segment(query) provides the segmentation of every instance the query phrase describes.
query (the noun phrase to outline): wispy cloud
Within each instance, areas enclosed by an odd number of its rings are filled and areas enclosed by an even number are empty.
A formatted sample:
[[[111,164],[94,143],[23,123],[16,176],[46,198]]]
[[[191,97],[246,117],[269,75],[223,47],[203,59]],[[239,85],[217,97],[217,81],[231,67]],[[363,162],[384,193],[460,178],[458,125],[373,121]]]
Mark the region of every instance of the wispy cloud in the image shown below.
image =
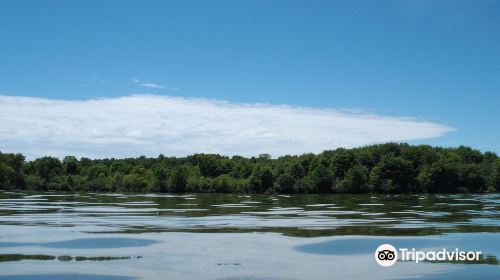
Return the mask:
[[[167,86],[160,84],[149,82],[142,81],[138,79],[134,78],[133,80],[132,78],[132,83],[137,86],[153,88],[158,89],[164,89],[177,90],[180,88],[176,87],[173,87]]]
[[[228,155],[239,154],[248,156],[269,153],[274,156],[320,151],[337,147],[352,147],[388,141],[404,141],[441,136],[454,129],[444,125],[408,118],[391,117],[364,113],[355,113],[330,109],[318,109],[277,105],[232,103],[214,100],[150,95],[133,95],[124,97],[83,100],[57,100],[38,98],[0,96],[0,150],[27,154],[30,158],[46,155],[64,156],[69,154],[96,158],[109,157],[125,157],[142,155],[153,156],[160,154],[180,156],[195,153],[219,153]]]
[[[163,89],[166,87],[163,85],[152,83],[140,83],[136,85],[140,86],[154,88],[158,88]]]

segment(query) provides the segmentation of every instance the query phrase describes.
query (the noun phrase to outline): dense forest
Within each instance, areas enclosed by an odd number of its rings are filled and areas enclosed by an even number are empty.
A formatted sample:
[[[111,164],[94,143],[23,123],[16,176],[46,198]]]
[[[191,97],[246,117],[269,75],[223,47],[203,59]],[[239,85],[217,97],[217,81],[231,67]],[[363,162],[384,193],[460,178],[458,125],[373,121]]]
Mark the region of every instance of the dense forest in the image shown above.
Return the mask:
[[[248,193],[421,193],[500,192],[500,158],[493,152],[482,153],[469,147],[443,148],[424,145],[413,146],[406,144],[390,143],[350,149],[339,149],[325,151],[319,154],[305,154],[298,156],[284,156],[274,159],[265,154],[255,157],[248,158],[237,156],[230,157],[212,154],[197,154],[185,157],[168,157],[161,155],[156,158],[97,159],[66,157],[61,160],[54,157],[43,157],[28,162],[22,154],[0,153],[0,190],[55,191],[139,192],[214,192],[225,193],[229,192]]]

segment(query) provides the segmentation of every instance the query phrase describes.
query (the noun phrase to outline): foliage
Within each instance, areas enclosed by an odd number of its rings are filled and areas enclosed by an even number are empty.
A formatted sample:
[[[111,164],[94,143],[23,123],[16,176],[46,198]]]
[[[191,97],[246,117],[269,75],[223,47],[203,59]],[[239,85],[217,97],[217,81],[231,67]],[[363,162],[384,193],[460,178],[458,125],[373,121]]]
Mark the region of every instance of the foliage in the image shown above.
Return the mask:
[[[413,146],[406,144],[388,143],[351,149],[342,148],[325,151],[319,154],[305,154],[298,156],[284,156],[274,159],[265,154],[250,158],[238,156],[230,157],[212,154],[198,154],[180,158],[161,155],[155,158],[96,159],[65,157],[62,161],[54,157],[43,157],[27,162],[22,154],[0,153],[0,189],[9,190],[54,191],[140,192],[177,192],[258,193],[416,193],[420,192],[441,193],[500,191],[500,158],[493,152],[482,153],[469,147],[447,148],[433,147],[425,145]]]

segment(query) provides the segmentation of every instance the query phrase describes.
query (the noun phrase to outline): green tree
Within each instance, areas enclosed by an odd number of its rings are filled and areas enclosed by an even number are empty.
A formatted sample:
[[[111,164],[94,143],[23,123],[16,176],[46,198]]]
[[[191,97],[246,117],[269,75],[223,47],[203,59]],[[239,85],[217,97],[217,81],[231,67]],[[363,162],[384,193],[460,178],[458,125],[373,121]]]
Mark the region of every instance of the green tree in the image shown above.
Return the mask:
[[[359,164],[357,164],[349,169],[346,173],[343,179],[338,182],[337,187],[337,191],[344,193],[364,193],[368,191],[368,178],[367,174],[368,172],[367,168]]]
[[[378,164],[373,168],[370,174],[370,183],[376,193],[403,193],[411,191],[415,185],[414,180],[414,172],[412,163],[399,157],[394,157],[392,153],[382,157]]]
[[[493,190],[500,191],[500,159],[495,159],[497,160],[493,161],[492,167],[491,180],[492,183],[491,186]]]
[[[73,156],[67,156],[63,159],[62,163],[63,169],[66,174],[69,174],[74,175],[78,173],[78,160]]]
[[[288,173],[284,173],[286,174],[281,174],[277,177],[274,185],[273,190],[278,193],[293,193],[294,191],[294,186],[296,182],[296,180],[293,176]]]
[[[148,184],[144,177],[140,175],[135,173],[130,173],[132,174],[128,174],[123,177],[123,189],[120,190],[122,191],[135,192],[147,190]]]
[[[169,172],[167,168],[163,166],[156,166],[153,172],[154,176],[154,190],[161,192],[165,192],[168,191],[168,186]]]
[[[188,172],[186,167],[184,166],[176,166],[170,173],[168,179],[168,190],[172,192],[180,193],[185,192],[187,183],[188,176]]]
[[[330,193],[333,191],[334,187],[334,176],[332,172],[326,167],[322,164],[318,164],[312,171],[311,176],[311,178],[315,188],[316,193]]]
[[[14,189],[16,185],[15,181],[16,181],[15,177],[15,173],[14,169],[10,166],[3,162],[0,162],[0,188],[3,189]]]
[[[35,174],[39,175],[43,180],[47,180],[47,181],[56,176],[62,174],[61,163],[58,158],[50,157],[41,157],[43,158],[36,159],[33,163],[34,170]]]
[[[254,192],[259,193],[263,193],[267,191],[268,189],[272,187],[273,181],[273,175],[271,170],[269,166],[268,166],[263,163],[257,163],[254,168],[252,173],[250,177],[250,187],[253,193]]]
[[[460,188],[464,191],[469,192],[475,192],[484,191],[486,186],[486,179],[482,176],[480,166],[477,164],[463,164],[459,170],[459,182]]]
[[[443,159],[429,165],[423,167],[417,177],[417,179],[423,191],[431,193],[445,193],[456,192],[458,191],[459,183],[458,169],[454,163]]]
[[[333,170],[335,178],[343,178],[346,172],[352,167],[356,164],[356,160],[354,152],[352,150],[342,149],[344,148],[340,148],[336,150],[335,151],[331,159],[330,164]]]
[[[491,152],[482,153],[469,147],[447,148],[433,147],[426,145],[413,146],[399,143],[389,143],[358,148],[329,150],[318,154],[288,155],[273,159],[266,154],[250,158],[238,156],[229,157],[213,154],[197,154],[186,157],[168,157],[161,155],[156,158],[141,157],[121,159],[97,159],[66,157],[61,161],[53,157],[43,157],[27,162],[21,154],[0,153],[0,189],[24,189],[32,191],[52,190],[57,191],[122,191],[145,192],[150,191],[173,192],[188,192],[321,193],[342,192],[359,193],[371,191],[378,193],[444,192],[467,192],[500,191],[500,160],[496,154]]]

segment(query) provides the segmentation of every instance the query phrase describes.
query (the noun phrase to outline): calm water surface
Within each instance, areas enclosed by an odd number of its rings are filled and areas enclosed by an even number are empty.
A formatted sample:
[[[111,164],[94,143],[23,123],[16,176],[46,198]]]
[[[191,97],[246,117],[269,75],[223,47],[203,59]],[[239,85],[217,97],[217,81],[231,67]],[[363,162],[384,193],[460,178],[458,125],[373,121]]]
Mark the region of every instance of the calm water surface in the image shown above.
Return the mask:
[[[106,280],[135,279],[415,279],[500,279],[500,194],[475,195],[414,195],[400,196],[378,195],[245,195],[199,194],[176,195],[160,194],[49,194],[0,192],[0,279],[102,279]],[[379,267],[373,257],[374,249],[383,243],[423,250],[443,248],[482,251],[485,258],[476,263],[426,263],[400,262],[389,268]]]

